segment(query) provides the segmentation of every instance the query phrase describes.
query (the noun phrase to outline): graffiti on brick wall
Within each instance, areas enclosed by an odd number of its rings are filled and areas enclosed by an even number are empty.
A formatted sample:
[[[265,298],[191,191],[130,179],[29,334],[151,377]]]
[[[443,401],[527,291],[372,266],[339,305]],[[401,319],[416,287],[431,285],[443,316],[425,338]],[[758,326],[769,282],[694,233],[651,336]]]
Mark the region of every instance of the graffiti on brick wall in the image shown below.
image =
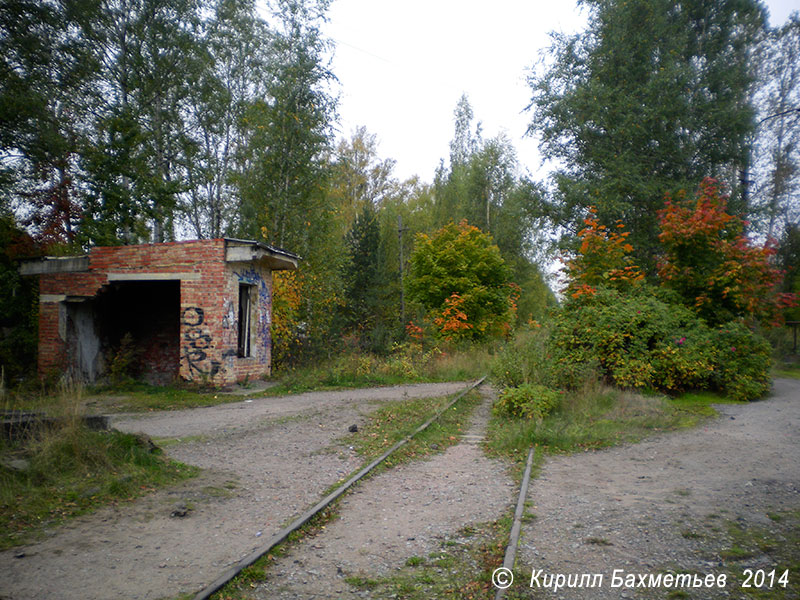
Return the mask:
[[[204,310],[199,307],[187,307],[182,311],[181,322],[185,329],[182,359],[186,360],[190,376],[213,377],[218,374],[221,368],[221,363],[213,360],[208,360],[208,350],[212,344],[212,337],[204,330],[203,325],[205,321]]]

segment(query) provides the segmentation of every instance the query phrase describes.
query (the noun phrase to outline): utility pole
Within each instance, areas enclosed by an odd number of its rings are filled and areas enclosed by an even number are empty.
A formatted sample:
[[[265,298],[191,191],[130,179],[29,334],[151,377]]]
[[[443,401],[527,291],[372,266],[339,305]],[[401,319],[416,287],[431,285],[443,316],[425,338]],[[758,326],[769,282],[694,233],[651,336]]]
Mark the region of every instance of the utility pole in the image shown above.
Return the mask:
[[[406,323],[405,311],[404,288],[404,269],[403,246],[403,233],[408,229],[403,227],[402,220],[402,215],[398,215],[398,231],[399,253],[399,268],[400,288],[401,310],[401,323],[404,327]]]

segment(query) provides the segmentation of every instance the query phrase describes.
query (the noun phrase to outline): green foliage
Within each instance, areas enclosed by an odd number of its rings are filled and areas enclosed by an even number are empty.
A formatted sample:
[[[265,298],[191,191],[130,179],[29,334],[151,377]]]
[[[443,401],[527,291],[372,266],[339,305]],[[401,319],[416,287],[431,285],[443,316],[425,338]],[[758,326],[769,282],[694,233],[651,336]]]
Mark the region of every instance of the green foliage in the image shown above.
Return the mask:
[[[556,175],[556,202],[570,239],[580,228],[580,222],[588,206],[597,205],[599,221],[608,228],[621,219],[629,229],[637,263],[648,273],[653,273],[657,251],[656,213],[666,192],[690,188],[705,175],[745,164],[753,111],[748,101],[753,77],[751,52],[765,22],[763,6],[754,0],[709,3],[701,0],[593,0],[583,3],[590,11],[587,29],[572,36],[554,35],[547,69],[529,77],[532,92],[530,132],[540,135],[544,157],[561,161],[565,165]]]
[[[355,220],[346,238],[348,249],[348,262],[344,265],[345,303],[343,308],[346,330],[354,332],[358,335],[362,347],[369,347],[369,334],[373,332],[379,315],[383,261],[380,260],[379,252],[380,248],[379,230],[376,212],[371,204],[366,204]]]
[[[320,30],[330,0],[278,0],[271,5],[279,27],[272,32],[270,54],[270,76],[266,82],[265,94],[251,105],[246,114],[249,167],[243,176],[242,197],[242,218],[238,224],[240,233],[255,239],[263,237],[270,243],[287,248],[307,258],[318,246],[315,242],[325,238],[334,210],[324,192],[329,167],[323,159],[330,148],[331,128],[336,102],[328,89],[334,75],[326,68],[324,56],[330,44]]]
[[[795,294],[800,299],[800,224],[787,225],[777,253],[778,264],[784,273],[782,292]],[[786,309],[784,315],[787,320],[800,320],[800,304]]]
[[[758,124],[752,149],[752,160],[743,174],[748,180],[749,199],[752,208],[751,231],[758,231],[770,239],[779,237],[783,229],[798,222],[796,196],[800,180],[800,110],[800,34],[800,12],[794,11],[782,26],[767,30],[754,56],[759,75],[753,101],[757,111],[755,117]]]
[[[510,302],[511,289],[507,284],[508,272],[497,246],[493,245],[491,237],[463,221],[458,225],[451,223],[431,235],[419,234],[410,260],[410,270],[407,287],[409,297],[424,307],[432,319],[441,317],[447,311],[454,312],[446,317],[441,326],[442,334],[447,335],[449,327],[461,327],[459,321],[468,326],[460,331],[463,338],[479,340],[503,332],[503,326],[511,323]],[[458,311],[452,311],[456,302]]]
[[[492,380],[496,385],[502,388],[513,387],[529,384],[548,385],[552,379],[551,361],[548,352],[548,345],[549,331],[537,325],[531,328],[525,327],[519,329],[514,337],[492,360],[490,364],[490,372]]]
[[[600,288],[594,296],[584,297],[577,301],[570,302],[554,317],[552,347],[557,374],[562,368],[572,369],[574,364],[585,364],[596,360],[602,374],[613,384],[628,388],[661,387],[668,389],[670,385],[692,385],[691,381],[679,382],[665,379],[656,384],[661,375],[656,372],[656,357],[663,362],[671,355],[667,350],[670,345],[684,345],[689,333],[688,328],[697,321],[689,311],[668,305],[649,294],[624,295],[615,290]],[[707,362],[697,361],[696,371],[703,377],[708,366]]]
[[[714,369],[712,377],[713,386],[734,400],[753,400],[763,396],[770,390],[771,347],[767,341],[740,323],[733,322],[724,324],[712,330],[711,343],[714,354]]]
[[[559,405],[561,393],[545,386],[533,384],[523,384],[517,387],[510,387],[503,390],[493,407],[496,414],[540,421]]]
[[[28,257],[35,251],[31,238],[17,227],[12,217],[7,215],[0,215],[0,363],[5,381],[12,382],[35,371],[38,323],[38,282],[33,278],[24,278],[19,274],[17,259]]]
[[[568,303],[554,319],[551,351],[554,358],[554,380],[561,385],[574,386],[569,376],[578,367],[596,365],[608,382],[624,388],[656,389],[672,393],[688,389],[717,389],[737,400],[751,400],[761,397],[769,388],[768,374],[771,362],[768,342],[739,323],[729,323],[716,329],[710,328],[687,309],[661,300],[651,293],[624,295],[615,290],[600,288],[596,295]]]
[[[190,191],[182,197],[182,210],[197,238],[217,238],[238,230],[241,216],[240,199],[249,151],[247,111],[262,95],[265,82],[270,78],[270,28],[260,15],[253,0],[214,0],[208,6],[214,12],[205,24],[203,40],[203,66],[187,103],[188,123],[191,127],[193,142],[187,147],[186,184]]]
[[[443,165],[437,170],[433,185],[434,198],[433,213],[437,227],[465,219],[493,237],[510,272],[509,278],[521,287],[518,315],[524,321],[531,317],[541,319],[547,307],[554,304],[554,297],[547,286],[537,265],[537,261],[542,262],[549,242],[546,232],[548,217],[542,188],[522,174],[515,149],[506,135],[502,134],[487,140],[481,138],[480,123],[473,132],[473,111],[466,96],[461,97],[455,111],[455,133],[450,145],[450,164],[448,169]]]

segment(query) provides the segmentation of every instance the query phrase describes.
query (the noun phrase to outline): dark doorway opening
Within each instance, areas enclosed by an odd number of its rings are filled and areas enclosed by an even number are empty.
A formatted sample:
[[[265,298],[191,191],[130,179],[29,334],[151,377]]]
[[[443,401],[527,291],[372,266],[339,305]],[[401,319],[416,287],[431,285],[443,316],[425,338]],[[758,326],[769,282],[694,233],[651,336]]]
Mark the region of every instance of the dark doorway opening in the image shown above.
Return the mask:
[[[127,375],[155,384],[166,384],[178,378],[180,363],[180,280],[164,281],[130,281],[112,282],[96,297],[95,310],[97,317],[97,331],[104,351],[107,375],[115,364],[128,370]]]

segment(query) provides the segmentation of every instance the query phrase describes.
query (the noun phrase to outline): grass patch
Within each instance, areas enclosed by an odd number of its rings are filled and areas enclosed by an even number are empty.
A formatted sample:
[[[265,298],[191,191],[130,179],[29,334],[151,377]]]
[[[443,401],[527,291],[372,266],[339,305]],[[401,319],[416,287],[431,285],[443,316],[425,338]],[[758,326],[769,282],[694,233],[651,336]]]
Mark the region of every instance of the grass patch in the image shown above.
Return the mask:
[[[585,543],[592,545],[601,546],[612,546],[613,544],[605,538],[591,537],[585,540]]]
[[[703,420],[717,414],[712,404],[726,402],[724,398],[711,393],[687,394],[673,399],[658,395],[647,395],[605,387],[590,386],[583,390],[564,393],[559,406],[549,415],[540,421],[525,419],[515,419],[494,415],[489,424],[488,447],[492,454],[511,458],[519,463],[525,460],[529,446],[536,443],[545,453],[566,453],[612,446],[620,443],[637,441],[655,432],[675,430],[694,426]]]
[[[358,575],[354,575],[345,577],[345,582],[352,586],[360,589],[369,590],[374,588],[378,585],[378,581],[364,576]]]
[[[136,382],[118,386],[93,387],[88,390],[87,408],[107,412],[139,412],[181,410],[242,401],[243,397],[230,394],[226,394],[211,390],[202,390],[189,385],[156,386],[144,383]]]
[[[428,383],[477,379],[485,374],[489,356],[489,347],[475,347],[445,351],[435,349],[424,352],[407,345],[400,347],[394,354],[384,357],[363,353],[346,354],[314,366],[305,366],[279,372],[274,379],[279,384],[269,389],[265,394],[278,395],[319,390],[328,390],[414,383]]]
[[[435,413],[441,410],[451,401],[453,397],[438,397],[403,400],[385,404],[369,416],[368,421],[359,431],[344,438],[341,443],[353,447],[367,462],[378,457],[397,442],[409,435],[426,420]],[[473,390],[458,401],[427,428],[393,454],[372,473],[412,460],[443,451],[448,447],[458,443],[460,436],[468,426],[473,409],[481,402],[481,395]]]
[[[420,557],[410,557],[405,565],[386,576],[366,579],[363,575],[345,578],[348,583],[360,589],[369,590],[370,598],[402,598],[406,600],[428,600],[432,598],[439,600],[487,599],[494,598],[496,590],[491,583],[491,573],[502,563],[513,514],[509,513],[497,521],[470,527],[466,537],[456,533],[454,538],[443,540],[437,552],[431,554],[427,560]],[[525,581],[524,574],[517,573],[517,581]],[[369,587],[357,584],[365,579],[369,582]]]
[[[113,431],[90,431],[77,422],[68,423],[16,443],[2,442],[0,446],[0,549],[24,543],[32,534],[108,503],[132,499],[160,486],[171,484],[198,474],[198,469],[168,460],[145,437]]]
[[[71,396],[70,405],[77,412],[86,413],[145,412],[151,411],[187,409],[242,401],[242,396],[220,393],[220,391],[205,390],[189,385],[156,386],[138,382],[132,382],[115,386],[90,386],[85,388],[72,386],[65,390],[62,385],[54,389],[38,388],[21,388],[8,393],[4,403],[6,410],[14,410],[44,412],[51,414],[58,414],[63,411],[64,404],[63,397],[65,393]]]
[[[787,363],[775,368],[774,368],[772,372],[772,376],[776,378],[781,378],[800,379],[800,364],[791,364]]]

